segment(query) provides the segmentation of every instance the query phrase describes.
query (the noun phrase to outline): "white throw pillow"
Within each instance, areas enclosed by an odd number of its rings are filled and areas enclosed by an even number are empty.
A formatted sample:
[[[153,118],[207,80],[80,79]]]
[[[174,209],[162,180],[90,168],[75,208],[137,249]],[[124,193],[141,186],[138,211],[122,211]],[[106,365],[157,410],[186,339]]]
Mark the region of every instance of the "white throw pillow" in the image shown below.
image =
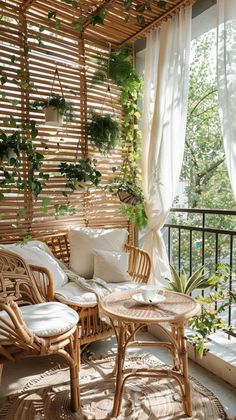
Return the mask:
[[[126,229],[103,229],[81,228],[73,228],[68,231],[68,235],[70,246],[70,268],[75,272],[82,277],[91,279],[93,277],[94,269],[94,259],[93,250],[95,249],[121,252],[124,250],[124,246],[127,241],[128,233]]]
[[[24,259],[25,259],[28,264],[32,265],[36,265],[48,269],[50,273],[53,280],[54,286],[55,288],[59,288],[63,285],[67,283],[68,279],[67,276],[61,268],[56,260],[50,255],[42,249],[35,244],[33,245],[29,243],[24,245],[20,244],[1,245],[2,248],[5,248],[19,255]]]
[[[128,272],[129,254],[124,252],[106,251],[98,250],[94,250],[94,278],[99,278],[109,283],[117,283],[130,282],[131,278]]]

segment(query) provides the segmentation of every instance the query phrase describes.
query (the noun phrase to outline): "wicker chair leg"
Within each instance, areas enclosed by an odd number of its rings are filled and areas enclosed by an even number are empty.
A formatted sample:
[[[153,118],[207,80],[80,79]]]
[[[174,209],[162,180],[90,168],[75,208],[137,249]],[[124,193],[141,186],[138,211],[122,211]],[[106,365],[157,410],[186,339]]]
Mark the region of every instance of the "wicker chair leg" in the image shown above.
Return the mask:
[[[3,371],[3,366],[5,365],[1,364],[0,365],[0,386],[1,384],[2,375]]]
[[[74,413],[75,412],[77,411],[80,405],[80,397],[79,376],[78,374],[79,370],[78,361],[79,357],[80,349],[78,337],[78,333],[77,328],[74,334],[73,339],[68,347],[68,350],[67,350],[71,357],[70,366],[70,377],[71,399],[71,409]]]

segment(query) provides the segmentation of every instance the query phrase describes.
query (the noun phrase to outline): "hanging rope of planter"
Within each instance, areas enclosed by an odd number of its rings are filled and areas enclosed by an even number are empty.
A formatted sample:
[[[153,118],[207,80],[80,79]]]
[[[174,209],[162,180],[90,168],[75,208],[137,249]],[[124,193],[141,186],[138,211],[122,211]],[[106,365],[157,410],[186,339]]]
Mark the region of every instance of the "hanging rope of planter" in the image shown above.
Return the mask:
[[[63,125],[65,106],[64,108],[65,100],[64,94],[59,74],[57,67],[56,67],[54,75],[51,89],[50,94],[48,98],[46,107],[45,108],[45,125],[56,126],[61,126]],[[56,78],[57,76],[61,92],[61,96],[58,94],[53,94],[53,90]]]
[[[102,153],[105,155],[110,153],[118,144],[120,139],[120,130],[119,123],[116,118],[115,114],[115,110],[110,84],[108,84],[107,89],[102,102],[101,108],[101,112],[90,111],[91,115],[91,121],[88,127],[88,134],[90,139],[90,143]],[[112,113],[104,112],[104,107],[107,102],[111,102]],[[108,59],[107,78],[109,80],[109,61]],[[109,56],[111,49],[111,44],[109,44]]]
[[[31,109],[44,109],[45,113],[45,125],[56,127],[59,127],[63,125],[64,117],[68,121],[72,121],[74,115],[74,111],[71,102],[66,100],[63,90],[62,85],[59,74],[58,68],[56,67],[54,74],[52,85],[48,99],[43,99],[34,101],[31,105]],[[61,94],[53,93],[55,83],[57,77],[60,86]]]

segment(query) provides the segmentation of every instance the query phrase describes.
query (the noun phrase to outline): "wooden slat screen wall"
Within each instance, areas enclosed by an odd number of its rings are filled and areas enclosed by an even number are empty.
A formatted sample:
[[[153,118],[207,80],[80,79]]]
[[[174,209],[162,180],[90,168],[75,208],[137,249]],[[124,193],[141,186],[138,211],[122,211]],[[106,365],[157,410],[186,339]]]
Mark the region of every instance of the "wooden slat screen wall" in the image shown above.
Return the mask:
[[[19,15],[18,11],[20,2],[10,1],[6,3],[1,1],[1,12],[0,29],[1,53],[0,66],[4,76],[7,76],[8,81],[0,89],[0,121],[1,127],[9,134],[14,131],[6,120],[11,117],[15,118],[18,124],[21,120],[22,114],[22,101],[21,90],[17,85],[13,83],[13,79],[17,79],[17,74],[21,69],[20,39],[19,28]],[[1,237],[3,234],[11,239],[13,237],[18,234],[19,230],[17,227],[18,219],[17,215],[18,209],[24,207],[25,199],[25,194],[13,188],[12,189],[11,193],[7,194],[6,199],[0,201],[0,221]],[[15,55],[15,62],[12,63],[11,58]],[[26,223],[22,223],[22,228],[26,228]],[[13,107],[12,101],[17,101]],[[0,172],[0,179],[2,179],[2,175]],[[20,172],[23,173],[23,166]]]
[[[45,155],[44,173],[48,173],[50,177],[37,202],[30,201],[29,195],[15,191],[0,202],[0,241],[11,241],[17,239],[21,233],[22,228],[26,229],[34,236],[65,230],[69,225],[87,226],[128,227],[128,222],[118,211],[120,203],[117,198],[102,189],[89,192],[79,191],[75,192],[69,197],[71,205],[76,207],[76,214],[72,216],[60,216],[55,219],[54,204],[67,202],[61,193],[65,190],[65,181],[58,171],[58,166],[61,161],[71,162],[87,153],[92,158],[97,159],[97,167],[103,173],[102,186],[106,185],[112,175],[112,167],[122,164],[122,151],[120,146],[112,154],[104,157],[90,146],[86,133],[86,123],[89,109],[101,110],[105,112],[114,112],[119,120],[122,121],[122,110],[119,100],[119,89],[115,86],[111,86],[112,101],[106,93],[107,85],[94,85],[91,80],[97,65],[95,58],[99,54],[107,54],[108,46],[106,42],[86,40],[81,39],[79,33],[72,30],[68,23],[73,20],[74,9],[69,5],[63,4],[56,16],[62,21],[61,28],[55,29],[55,23],[47,18],[48,12],[56,2],[39,0],[30,7],[25,16],[27,25],[28,46],[29,50],[27,64],[34,89],[29,96],[29,101],[48,97],[51,89],[55,70],[57,65],[65,96],[72,101],[76,111],[75,120],[57,129],[51,128],[44,125],[44,112],[29,109],[29,103],[23,103],[22,94],[19,88],[11,83],[7,83],[0,90],[7,92],[7,98],[1,99],[0,114],[0,127],[9,131],[4,122],[6,116],[12,115],[20,120],[22,116],[22,107],[28,116],[37,122],[39,133],[35,140],[38,151]],[[8,17],[0,21],[1,27],[1,64],[10,79],[15,77],[15,71],[21,69],[20,51],[19,44],[22,40],[22,16],[19,21],[19,9],[20,1],[0,1],[1,15]],[[20,206],[26,209],[26,220],[20,219],[21,225],[17,226],[17,213]],[[49,211],[46,216],[42,210],[42,197],[50,197]],[[19,105],[13,107],[8,99],[19,99]],[[61,93],[57,79],[54,88],[54,93]],[[14,53],[17,57],[15,63],[11,64],[11,57]],[[43,32],[39,32],[40,25],[45,28]],[[133,230],[131,228],[131,237],[133,241]]]

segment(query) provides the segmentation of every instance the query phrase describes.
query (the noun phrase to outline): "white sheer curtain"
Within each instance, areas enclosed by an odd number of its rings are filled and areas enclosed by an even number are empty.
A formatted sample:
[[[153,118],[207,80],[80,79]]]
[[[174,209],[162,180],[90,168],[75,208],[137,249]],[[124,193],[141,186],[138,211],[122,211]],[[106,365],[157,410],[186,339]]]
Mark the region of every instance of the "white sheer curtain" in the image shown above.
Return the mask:
[[[217,0],[217,68],[218,90],[218,97],[220,112],[225,152],[228,171],[235,199],[236,199],[236,0]]]
[[[144,95],[142,130],[142,168],[143,188],[145,200],[145,207],[148,218],[148,225],[144,246],[151,255],[152,265],[152,273],[150,282],[161,286],[164,277],[169,275],[169,265],[164,242],[161,234],[161,230],[173,202],[179,178],[183,157],[186,127],[189,66],[189,57],[191,37],[191,24],[192,8],[189,6],[181,9],[178,14],[164,23],[159,28],[148,35],[145,60]]]

